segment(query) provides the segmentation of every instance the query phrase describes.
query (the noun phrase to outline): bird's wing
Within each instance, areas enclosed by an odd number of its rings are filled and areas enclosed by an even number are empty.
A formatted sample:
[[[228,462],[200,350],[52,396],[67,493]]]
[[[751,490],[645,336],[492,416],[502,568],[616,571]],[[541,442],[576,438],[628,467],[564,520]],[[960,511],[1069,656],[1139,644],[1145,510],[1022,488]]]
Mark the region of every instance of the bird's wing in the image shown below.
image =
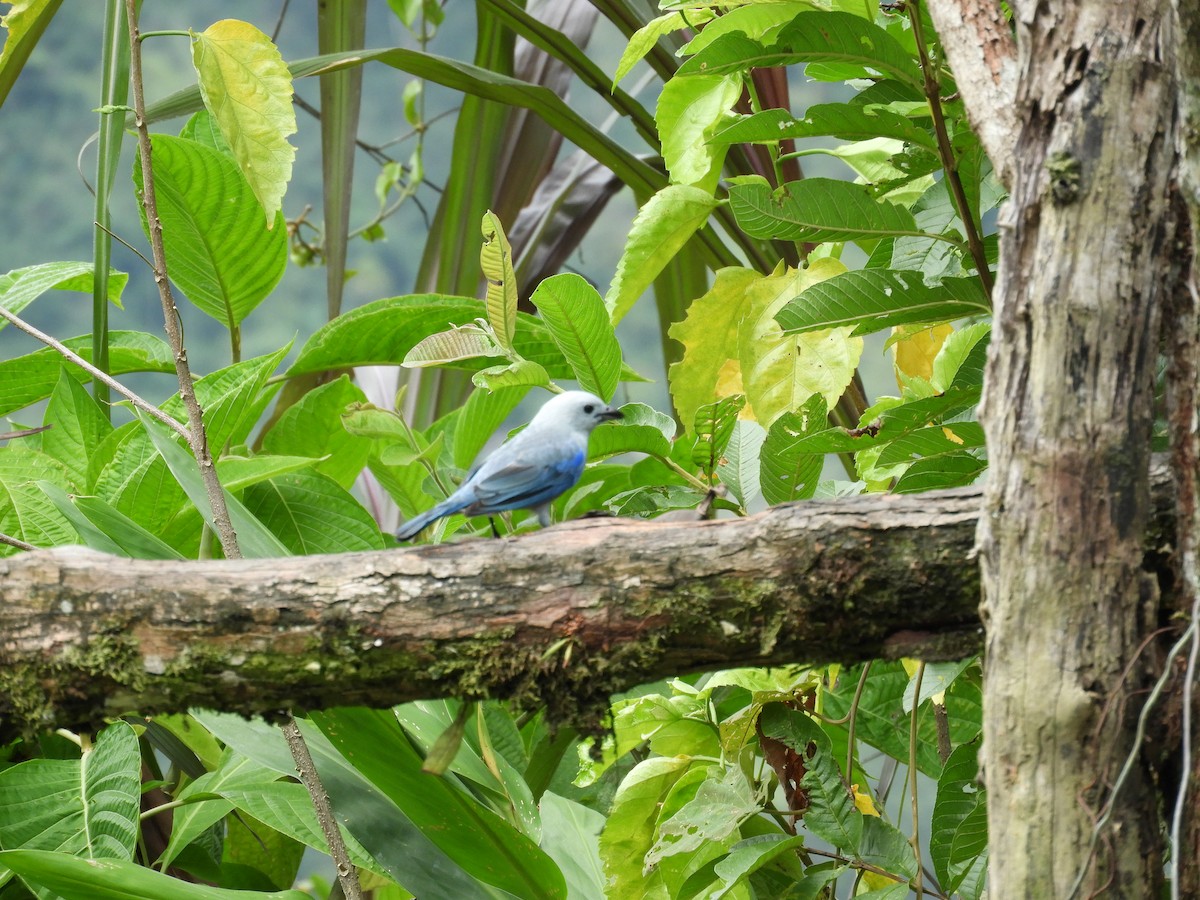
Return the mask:
[[[585,460],[585,451],[576,448],[569,454],[523,454],[493,471],[482,471],[474,484],[475,502],[465,509],[468,514],[479,515],[508,510],[535,507],[556,497],[571,487],[579,479]]]

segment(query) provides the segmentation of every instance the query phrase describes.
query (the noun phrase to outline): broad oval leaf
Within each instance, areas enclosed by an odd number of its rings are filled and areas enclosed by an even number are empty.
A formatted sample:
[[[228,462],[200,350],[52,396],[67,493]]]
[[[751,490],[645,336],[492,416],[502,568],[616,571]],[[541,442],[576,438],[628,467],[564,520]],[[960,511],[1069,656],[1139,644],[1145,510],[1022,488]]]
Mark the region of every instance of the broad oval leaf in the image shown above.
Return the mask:
[[[570,365],[581,387],[599,396],[607,402],[615,392],[621,373],[621,352],[612,322],[598,293],[582,276],[572,273],[563,273],[543,281],[533,293],[531,301],[538,309],[553,339]]]
[[[938,286],[927,286],[919,273],[875,269],[850,271],[809,287],[780,310],[776,318],[785,332],[811,331],[844,325],[854,325],[856,333],[863,334],[906,323],[931,323],[990,313],[990,302],[976,278],[947,278]]]
[[[738,72],[722,75],[673,78],[665,84],[659,97],[655,117],[662,143],[662,154],[672,183],[694,185],[713,193],[728,146],[711,144],[708,141],[742,94],[742,78]]]
[[[277,225],[283,196],[291,174],[295,151],[286,138],[298,130],[291,100],[293,91],[291,73],[271,39],[254,26],[241,20],[225,19],[215,23],[203,32],[193,35],[193,60],[205,105],[215,119],[239,167],[265,214],[265,227],[271,229]]]
[[[271,291],[282,276],[287,260],[287,237],[280,212],[276,214],[276,227],[268,231],[261,218],[261,210],[248,184],[231,157],[202,144],[168,135],[152,135],[152,157],[159,214],[163,225],[163,240],[169,277],[195,306],[233,330]],[[135,163],[134,178],[139,194],[142,189],[142,168]],[[148,228],[142,208],[143,229]]]
[[[807,436],[816,435],[828,430],[827,407],[823,398],[817,393],[796,411],[783,414],[770,427],[760,452],[760,488],[767,503],[773,505],[794,500],[811,498],[815,493],[824,462],[823,450],[815,452],[802,446],[800,442]]]
[[[936,141],[929,131],[916,125],[912,120],[881,107],[867,107],[836,103],[811,105],[802,116],[795,116],[789,110],[774,108],[738,118],[718,131],[711,140],[715,143],[774,143],[782,140],[824,136],[831,136],[846,140],[861,140],[879,137],[893,138],[936,150]]]
[[[350,552],[383,549],[384,543],[379,528],[365,508],[334,480],[317,471],[308,470],[282,475],[249,487],[243,495],[243,502],[248,512],[261,522],[295,555]]]
[[[917,233],[916,223],[907,209],[874,197],[868,186],[834,179],[814,178],[786,184],[776,193],[762,177],[750,176],[729,187],[730,204],[739,225],[747,234],[760,239],[780,239],[792,241],[842,241]]]
[[[717,203],[710,192],[688,185],[671,185],[662,189],[643,205],[634,218],[611,284],[604,301],[614,324],[618,323],[699,228],[704,225]]]

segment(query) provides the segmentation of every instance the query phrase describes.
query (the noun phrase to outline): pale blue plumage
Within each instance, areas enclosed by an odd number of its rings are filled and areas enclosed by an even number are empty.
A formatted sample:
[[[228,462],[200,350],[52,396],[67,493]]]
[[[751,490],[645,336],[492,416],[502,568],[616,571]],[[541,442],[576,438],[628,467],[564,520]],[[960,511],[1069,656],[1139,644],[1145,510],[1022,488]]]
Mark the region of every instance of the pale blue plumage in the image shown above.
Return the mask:
[[[429,510],[409,520],[395,533],[398,540],[408,540],[435,520],[459,511],[472,515],[487,515],[515,509],[530,509],[536,512],[543,527],[550,525],[549,504],[579,481],[586,460],[588,436],[595,426],[606,420],[621,418],[621,413],[590,393],[573,391],[557,395],[545,403],[525,429],[499,448],[471,473],[458,490]]]

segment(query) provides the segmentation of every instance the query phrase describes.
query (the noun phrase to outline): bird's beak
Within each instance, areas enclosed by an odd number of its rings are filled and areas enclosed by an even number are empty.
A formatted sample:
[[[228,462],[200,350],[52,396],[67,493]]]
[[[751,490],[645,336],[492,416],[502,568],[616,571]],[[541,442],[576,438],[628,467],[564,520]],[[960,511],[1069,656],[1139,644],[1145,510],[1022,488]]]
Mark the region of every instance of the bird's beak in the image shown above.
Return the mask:
[[[623,413],[615,408],[609,407],[599,414],[599,418],[603,420],[619,420],[624,418]]]

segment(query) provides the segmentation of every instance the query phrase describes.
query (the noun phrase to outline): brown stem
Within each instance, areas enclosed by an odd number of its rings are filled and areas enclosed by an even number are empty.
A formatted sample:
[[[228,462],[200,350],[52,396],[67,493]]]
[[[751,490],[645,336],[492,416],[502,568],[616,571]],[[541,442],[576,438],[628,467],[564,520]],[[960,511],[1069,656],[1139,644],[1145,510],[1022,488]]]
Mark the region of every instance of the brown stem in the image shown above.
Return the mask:
[[[0,544],[5,544],[26,551],[32,551],[38,548],[19,539],[0,533]]]
[[[202,410],[196,397],[180,330],[178,309],[173,298],[166,270],[165,253],[162,238],[162,224],[158,214],[151,158],[152,148],[146,123],[140,36],[137,18],[137,0],[126,0],[127,15],[131,46],[130,71],[143,186],[142,202],[146,213],[153,260],[154,274],[163,308],[165,330],[171,347],[180,388],[180,396],[186,410],[189,427],[189,444],[196,460],[212,507],[213,523],[227,560],[242,557],[207,441],[202,419]]]
[[[320,780],[310,753],[295,718],[289,715],[282,727],[283,734],[294,759],[301,781],[308,790],[338,874],[338,879],[347,900],[362,900],[363,896],[356,869],[351,861],[331,806],[328,795]]]
[[[907,7],[923,75],[923,86],[931,111],[938,147],[938,153],[954,203],[964,227],[969,248],[979,276],[986,293],[991,296],[994,282],[992,274],[988,266],[981,234],[968,203],[958,170],[958,166],[949,137],[941,104],[940,89],[925,43],[918,5],[919,0],[910,0]]]

